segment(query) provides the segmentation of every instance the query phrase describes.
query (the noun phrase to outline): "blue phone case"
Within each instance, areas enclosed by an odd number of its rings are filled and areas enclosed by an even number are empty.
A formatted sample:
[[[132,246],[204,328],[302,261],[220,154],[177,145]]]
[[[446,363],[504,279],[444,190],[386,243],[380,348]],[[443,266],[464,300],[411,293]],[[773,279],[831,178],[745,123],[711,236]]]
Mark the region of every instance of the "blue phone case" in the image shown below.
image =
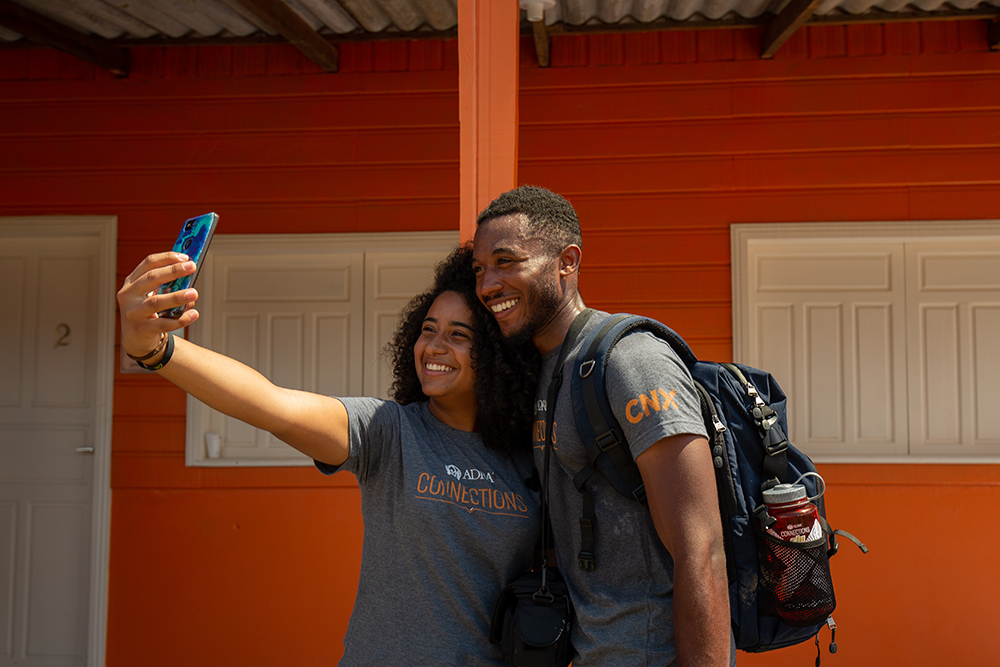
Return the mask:
[[[207,251],[215,230],[219,217],[214,212],[187,219],[173,247],[174,252],[187,254],[190,259],[196,263],[196,270],[194,274],[177,279],[161,286],[157,293],[162,294],[187,289],[193,285],[202,267],[202,261]],[[186,309],[185,305],[157,313],[162,317],[179,318]]]

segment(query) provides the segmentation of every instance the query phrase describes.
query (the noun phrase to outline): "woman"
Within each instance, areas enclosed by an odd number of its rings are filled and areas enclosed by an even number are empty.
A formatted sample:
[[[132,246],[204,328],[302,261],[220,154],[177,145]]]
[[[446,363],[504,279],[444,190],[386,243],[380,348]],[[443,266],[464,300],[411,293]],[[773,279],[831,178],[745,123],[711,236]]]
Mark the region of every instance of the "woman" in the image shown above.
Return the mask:
[[[195,289],[157,296],[158,285],[194,272],[194,264],[173,252],[150,256],[128,277],[119,293],[123,350],[210,406],[272,433],[314,459],[323,473],[350,470],[359,478],[365,531],[359,588],[347,634],[342,665],[503,665],[498,649],[487,641],[489,614],[501,587],[530,566],[540,529],[538,497],[524,483],[531,475],[530,435],[537,356],[532,344],[513,350],[504,344],[493,319],[478,305],[469,249],[459,249],[439,266],[432,290],[413,299],[390,346],[394,369],[393,402],[371,398],[335,398],[277,387],[247,365],[169,335],[197,320]],[[174,306],[189,307],[179,319],[160,318],[156,314]]]

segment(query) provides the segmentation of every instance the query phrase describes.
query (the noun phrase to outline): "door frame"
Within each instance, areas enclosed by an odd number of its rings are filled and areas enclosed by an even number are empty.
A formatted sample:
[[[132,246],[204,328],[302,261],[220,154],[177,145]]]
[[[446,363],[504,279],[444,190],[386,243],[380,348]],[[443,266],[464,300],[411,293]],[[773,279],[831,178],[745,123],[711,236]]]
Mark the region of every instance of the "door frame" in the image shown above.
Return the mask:
[[[29,237],[96,237],[98,241],[96,288],[96,334],[94,343],[96,358],[96,389],[94,399],[94,418],[95,448],[93,462],[88,624],[87,664],[92,667],[102,667],[105,663],[106,650],[110,545],[111,491],[110,481],[113,408],[113,393],[115,374],[115,348],[117,216],[82,215],[78,216],[0,216],[0,236],[6,238]]]

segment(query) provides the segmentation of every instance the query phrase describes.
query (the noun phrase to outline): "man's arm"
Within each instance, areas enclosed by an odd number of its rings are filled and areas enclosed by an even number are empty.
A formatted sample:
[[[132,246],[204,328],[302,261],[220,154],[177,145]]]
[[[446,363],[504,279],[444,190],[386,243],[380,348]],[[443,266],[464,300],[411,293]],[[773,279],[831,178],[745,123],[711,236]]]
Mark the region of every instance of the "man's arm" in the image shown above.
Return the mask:
[[[339,400],[321,395],[278,387],[255,370],[233,359],[198,346],[177,336],[172,357],[158,373],[204,403],[230,416],[267,431],[312,458],[334,466],[342,464],[349,455],[348,415],[345,406]],[[121,318],[121,345],[126,352],[141,356],[157,348],[163,334],[181,330],[198,319],[197,311],[189,308],[179,319],[158,317],[157,313],[169,308],[195,303],[198,293],[193,289],[161,295],[155,293],[161,284],[195,271],[194,264],[173,252],[148,256],[126,280],[118,295]],[[143,362],[154,367],[165,354],[161,352]]]
[[[680,667],[702,666],[723,667],[730,665],[730,619],[726,566],[714,471],[706,439],[701,436],[681,434],[663,438],[639,455],[636,461],[645,486],[649,508],[659,536],[674,560],[674,588],[673,613],[678,663]]]

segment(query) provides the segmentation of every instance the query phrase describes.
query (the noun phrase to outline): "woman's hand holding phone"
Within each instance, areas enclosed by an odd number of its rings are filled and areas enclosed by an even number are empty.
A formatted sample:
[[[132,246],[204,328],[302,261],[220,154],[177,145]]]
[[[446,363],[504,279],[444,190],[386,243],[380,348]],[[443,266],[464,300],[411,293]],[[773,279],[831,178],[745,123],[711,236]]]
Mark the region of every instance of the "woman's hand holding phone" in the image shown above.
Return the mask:
[[[167,252],[147,256],[126,279],[117,296],[121,320],[121,346],[127,354],[140,357],[156,349],[163,335],[184,328],[198,319],[199,313],[190,307],[197,301],[198,295],[194,288],[159,294],[160,286],[193,274],[198,270],[195,264],[183,253]],[[158,313],[170,309],[179,309],[183,313],[177,318],[161,317]],[[151,359],[144,363],[156,361]]]
[[[172,251],[148,256],[128,277],[118,294],[122,333],[121,344],[126,354],[148,365],[155,365],[167,333],[189,326],[199,317],[197,311],[191,309],[198,297],[193,285],[216,228],[219,218],[214,212],[187,219],[183,224]]]

